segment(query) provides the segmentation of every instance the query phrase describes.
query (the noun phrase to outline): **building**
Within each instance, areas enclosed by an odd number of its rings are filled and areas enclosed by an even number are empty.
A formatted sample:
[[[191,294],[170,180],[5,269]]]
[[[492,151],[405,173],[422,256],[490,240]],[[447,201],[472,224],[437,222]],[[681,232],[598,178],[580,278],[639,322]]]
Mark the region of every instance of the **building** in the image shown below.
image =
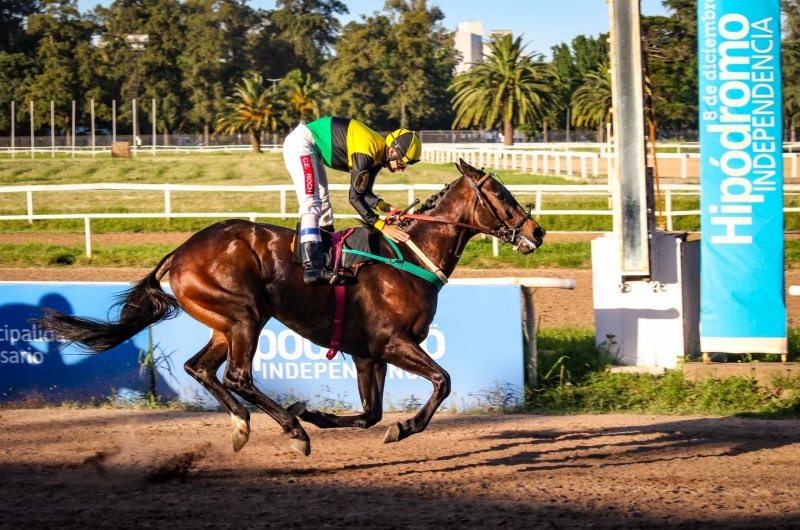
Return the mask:
[[[471,69],[470,63],[481,62],[483,54],[483,23],[471,21],[469,22],[462,22],[458,24],[458,29],[455,33],[454,37],[456,50],[460,52],[462,56],[461,62],[456,66],[455,70],[456,74],[462,73]]]

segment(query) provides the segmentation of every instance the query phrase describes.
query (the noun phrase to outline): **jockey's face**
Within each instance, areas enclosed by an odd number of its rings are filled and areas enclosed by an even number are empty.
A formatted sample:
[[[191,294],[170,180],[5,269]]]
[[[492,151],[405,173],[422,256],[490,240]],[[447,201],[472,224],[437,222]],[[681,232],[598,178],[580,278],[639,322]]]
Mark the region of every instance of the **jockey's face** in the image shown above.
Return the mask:
[[[404,172],[407,166],[398,160],[391,160],[388,164],[388,168],[392,173],[397,172]],[[397,151],[393,148],[389,148],[387,152],[388,157],[397,156]]]

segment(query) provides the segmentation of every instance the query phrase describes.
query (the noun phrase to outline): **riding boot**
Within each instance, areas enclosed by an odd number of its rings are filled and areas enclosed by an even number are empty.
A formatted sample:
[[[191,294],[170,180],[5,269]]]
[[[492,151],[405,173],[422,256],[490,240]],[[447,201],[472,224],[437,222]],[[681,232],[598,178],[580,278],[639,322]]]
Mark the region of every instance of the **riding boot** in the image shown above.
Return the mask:
[[[309,285],[318,284],[329,284],[331,279],[336,276],[332,271],[325,269],[324,262],[324,251],[322,242],[314,241],[309,241],[305,242],[301,242],[301,253],[304,270],[304,283]]]

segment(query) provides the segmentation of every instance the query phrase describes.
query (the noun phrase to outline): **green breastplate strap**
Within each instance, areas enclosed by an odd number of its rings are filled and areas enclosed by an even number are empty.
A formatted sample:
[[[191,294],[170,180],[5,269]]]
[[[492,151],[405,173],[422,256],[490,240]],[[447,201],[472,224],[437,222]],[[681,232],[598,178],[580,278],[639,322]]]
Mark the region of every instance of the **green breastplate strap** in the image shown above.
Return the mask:
[[[384,235],[384,237],[392,248],[398,257],[393,259],[375,255],[361,251],[352,249],[342,249],[343,253],[353,254],[369,258],[392,266],[396,268],[417,276],[428,281],[436,286],[438,292],[445,286],[437,275],[425,269],[411,263],[405,261],[399,249],[394,242]]]

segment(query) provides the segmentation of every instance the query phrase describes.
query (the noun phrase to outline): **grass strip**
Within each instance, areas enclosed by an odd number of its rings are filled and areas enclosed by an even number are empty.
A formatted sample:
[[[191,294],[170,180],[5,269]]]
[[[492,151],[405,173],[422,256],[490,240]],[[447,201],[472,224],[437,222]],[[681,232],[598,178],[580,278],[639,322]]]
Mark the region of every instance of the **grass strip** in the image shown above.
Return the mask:
[[[614,363],[614,343],[604,343],[596,347],[594,331],[589,329],[557,329],[540,329],[538,336],[538,370],[540,387],[526,395],[526,410],[531,411],[547,411],[565,413],[621,413],[752,415],[781,418],[800,416],[800,378],[776,379],[770,389],[758,386],[752,379],[737,377],[721,380],[709,378],[699,383],[686,381],[681,369],[669,370],[663,377],[646,374],[612,373],[607,369]],[[790,328],[789,333],[789,356],[792,360],[800,358],[800,328]],[[778,356],[758,356],[761,361],[779,361]],[[749,356],[741,356],[740,360],[749,361]]]

